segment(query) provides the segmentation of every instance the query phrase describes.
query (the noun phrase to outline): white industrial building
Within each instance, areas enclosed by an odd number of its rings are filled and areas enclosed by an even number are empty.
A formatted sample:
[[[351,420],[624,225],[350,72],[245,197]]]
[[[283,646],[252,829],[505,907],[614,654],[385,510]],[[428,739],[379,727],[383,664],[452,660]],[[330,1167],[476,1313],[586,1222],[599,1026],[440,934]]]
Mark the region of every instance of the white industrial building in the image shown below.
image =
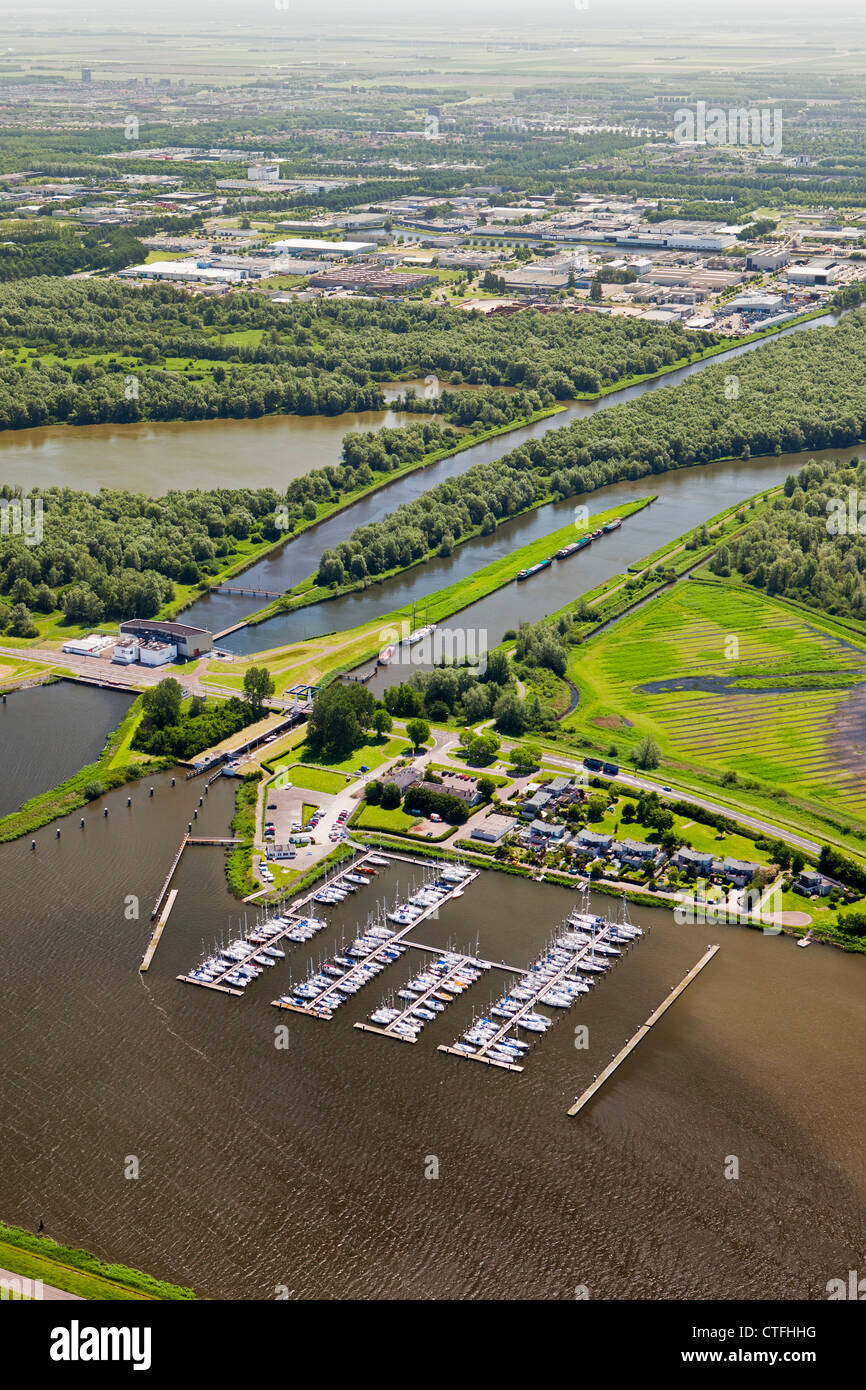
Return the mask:
[[[829,285],[836,281],[840,268],[834,263],[811,262],[804,264],[789,266],[787,270],[787,278],[790,283],[804,285]]]
[[[207,630],[177,622],[153,619],[129,619],[120,624],[120,636],[134,637],[141,643],[142,651],[146,643],[170,644],[183,659],[197,658],[213,649],[212,634]]]
[[[129,267],[118,272],[119,276],[127,278],[156,279],[206,282],[237,283],[245,277],[241,270],[204,265],[192,260],[169,260],[152,262]]]
[[[279,181],[280,175],[280,166],[278,162],[264,162],[251,165],[247,170],[247,176],[248,180],[255,181],[274,182]]]
[[[300,237],[270,242],[268,249],[273,253],[319,257],[340,257],[351,258],[373,252],[378,248],[376,242],[338,241]]]
[[[724,306],[725,311],[734,310],[754,311],[770,313],[779,309],[783,303],[783,297],[777,294],[745,291],[732,299]]]
[[[104,634],[92,633],[84,637],[69,639],[62,647],[63,653],[99,658],[107,648],[113,645],[115,639]]]
[[[763,250],[748,251],[747,259],[747,270],[775,271],[786,265],[790,258],[790,252],[780,247],[776,247]]]
[[[177,657],[177,647],[172,644],[156,641],[150,641],[139,644],[139,659],[142,665],[153,667],[161,666],[175,661]]]
[[[121,637],[115,644],[112,659],[114,663],[127,665],[132,664],[139,660],[140,644],[138,640],[132,637]]]

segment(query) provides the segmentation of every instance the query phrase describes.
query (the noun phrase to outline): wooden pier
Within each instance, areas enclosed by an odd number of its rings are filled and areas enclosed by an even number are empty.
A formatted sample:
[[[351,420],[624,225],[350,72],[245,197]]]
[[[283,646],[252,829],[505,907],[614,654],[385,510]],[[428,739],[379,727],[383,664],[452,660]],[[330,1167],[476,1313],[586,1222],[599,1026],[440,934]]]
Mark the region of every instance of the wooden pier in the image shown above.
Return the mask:
[[[442,989],[447,991],[463,974],[468,969],[484,968],[485,963],[470,956],[461,955],[457,961],[440,977],[404,1008],[400,1014],[388,1024],[378,1025],[358,1021],[354,1026],[361,1030],[380,1034],[382,1036],[395,1038],[400,1041],[413,1042],[418,1041],[416,1036],[407,1036],[399,1031],[400,1026],[415,1009],[426,1004],[429,999]],[[474,982],[467,982],[455,993],[454,998],[459,997]],[[426,1020],[420,1020],[422,1027]]]
[[[612,944],[610,934],[613,923],[596,933],[592,940],[573,951],[568,961],[557,973],[539,987],[531,999],[525,1003],[498,1028],[488,1041],[479,1045],[472,1053],[441,1045],[437,1050],[475,1062],[495,1063],[498,1059],[487,1057],[488,1051],[502,1040],[512,1029],[517,1027],[521,1019],[536,1008],[542,1000],[542,996],[555,989],[561,980],[577,968],[588,953],[592,953],[596,946]],[[507,1064],[503,1061],[497,1064],[519,1072],[524,1069],[516,1063]],[[519,974],[526,975],[529,970],[523,970]]]
[[[710,946],[705,954],[674,989],[658,1008],[654,1011],[624,1047],[585,1091],[579,1097],[567,1112],[569,1116],[576,1116],[602,1087],[609,1078],[687,987],[719,950],[719,943]]]
[[[172,889],[169,894],[164,908],[155,928],[139,968],[140,972],[144,972],[148,970],[164,929],[174,905],[178,890]]]
[[[155,903],[154,907],[151,913],[151,921],[155,918],[170,887],[172,879],[176,871],[188,842],[189,842],[189,835],[185,834],[173,861],[170,869]]]

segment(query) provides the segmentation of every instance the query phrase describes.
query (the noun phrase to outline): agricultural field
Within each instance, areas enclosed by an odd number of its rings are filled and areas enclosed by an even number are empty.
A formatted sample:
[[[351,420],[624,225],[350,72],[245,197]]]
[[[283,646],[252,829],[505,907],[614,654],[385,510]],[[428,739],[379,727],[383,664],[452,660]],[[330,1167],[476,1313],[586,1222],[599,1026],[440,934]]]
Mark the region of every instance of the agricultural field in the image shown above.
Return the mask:
[[[736,774],[740,784],[757,783],[756,792],[784,791],[790,803],[806,814],[831,812],[839,822],[862,823],[866,815],[866,639],[850,628],[744,588],[687,580],[573,652],[567,673],[580,689],[580,704],[564,725],[604,748],[615,741],[621,758],[647,733],[657,741],[665,766],[692,779],[719,782],[725,774]]]

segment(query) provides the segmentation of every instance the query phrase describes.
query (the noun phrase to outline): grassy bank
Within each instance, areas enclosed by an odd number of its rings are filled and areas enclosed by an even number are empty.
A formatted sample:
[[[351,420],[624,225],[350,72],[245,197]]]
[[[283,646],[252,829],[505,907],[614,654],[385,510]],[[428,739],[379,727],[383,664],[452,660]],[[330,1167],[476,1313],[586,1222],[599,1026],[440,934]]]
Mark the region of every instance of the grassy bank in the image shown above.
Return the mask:
[[[41,1280],[44,1284],[67,1291],[87,1300],[191,1300],[197,1297],[192,1289],[168,1283],[124,1265],[104,1262],[85,1250],[61,1244],[21,1228],[0,1223],[0,1266],[29,1280]]]
[[[484,567],[471,576],[439,591],[426,602],[431,609],[434,602],[448,602],[452,594],[458,591],[463,597],[460,607],[465,607],[512,580],[519,571],[555,553],[557,549],[577,539],[588,530],[595,529],[617,516],[624,518],[642,509],[656,498],[649,496],[618,508],[608,509],[590,516],[585,528],[578,529],[573,522],[529,543],[501,560]],[[251,615],[247,621],[249,626],[254,626],[278,614],[321,603],[352,593],[365,591],[422,565],[436,557],[439,551],[432,549],[409,565],[396,567],[371,579],[344,584],[334,588],[326,588],[316,585],[314,575],[308,576],[283,597]],[[501,519],[499,525],[512,521],[518,516],[534,511],[554,500],[551,494],[533,502],[529,507]],[[454,550],[482,534],[480,524],[464,533]]]

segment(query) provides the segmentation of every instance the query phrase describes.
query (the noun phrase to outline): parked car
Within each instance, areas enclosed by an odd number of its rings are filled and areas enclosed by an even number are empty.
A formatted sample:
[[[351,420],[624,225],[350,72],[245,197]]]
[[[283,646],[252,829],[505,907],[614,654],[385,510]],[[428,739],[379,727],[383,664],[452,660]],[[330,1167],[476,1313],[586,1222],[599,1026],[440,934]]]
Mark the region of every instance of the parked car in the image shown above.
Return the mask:
[[[436,822],[438,823],[442,822],[442,818],[440,814],[435,812],[431,813],[429,818],[432,822]]]

